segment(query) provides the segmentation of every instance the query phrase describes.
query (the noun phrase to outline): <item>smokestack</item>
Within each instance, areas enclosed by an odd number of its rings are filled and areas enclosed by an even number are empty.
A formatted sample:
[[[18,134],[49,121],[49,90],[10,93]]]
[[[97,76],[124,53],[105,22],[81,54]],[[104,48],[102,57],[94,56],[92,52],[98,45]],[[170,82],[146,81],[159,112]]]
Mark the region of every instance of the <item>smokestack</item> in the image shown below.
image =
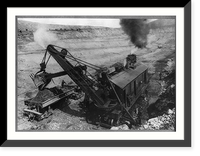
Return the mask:
[[[135,46],[139,48],[143,48],[146,47],[147,43],[147,36],[149,33],[149,27],[147,23],[147,20],[145,19],[121,19],[120,22],[120,24],[124,32],[129,36],[131,41]]]

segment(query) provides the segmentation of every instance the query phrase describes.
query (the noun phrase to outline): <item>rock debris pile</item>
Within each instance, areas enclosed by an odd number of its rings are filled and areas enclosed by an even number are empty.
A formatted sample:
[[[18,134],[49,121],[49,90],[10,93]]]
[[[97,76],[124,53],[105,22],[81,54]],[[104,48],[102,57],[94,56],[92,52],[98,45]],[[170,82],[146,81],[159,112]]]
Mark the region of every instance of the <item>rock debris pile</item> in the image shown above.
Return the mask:
[[[157,116],[159,117],[152,118],[148,120],[147,121],[146,123],[138,127],[133,126],[132,128],[129,128],[127,124],[125,124],[115,127],[116,126],[111,127],[110,131],[111,130],[132,130],[130,129],[139,130],[148,130],[152,131],[157,130],[168,130],[175,131],[175,108],[171,109],[173,110],[169,109],[168,112],[168,113],[161,115],[163,116]]]
[[[128,124],[124,124],[119,126],[114,126],[109,129],[111,130],[130,130],[128,126],[126,125]]]
[[[164,114],[161,116],[160,116],[153,118],[149,119],[146,124],[142,125],[144,126],[139,128],[141,130],[170,130],[174,131],[175,129],[175,108],[171,110],[171,109],[168,110],[168,114]]]

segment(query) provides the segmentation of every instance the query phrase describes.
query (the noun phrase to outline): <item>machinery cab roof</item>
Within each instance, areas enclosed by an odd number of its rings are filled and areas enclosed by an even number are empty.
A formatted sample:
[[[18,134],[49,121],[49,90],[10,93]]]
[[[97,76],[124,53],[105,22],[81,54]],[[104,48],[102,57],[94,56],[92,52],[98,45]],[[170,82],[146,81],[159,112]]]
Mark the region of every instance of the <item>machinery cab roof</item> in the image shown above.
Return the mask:
[[[120,88],[123,89],[135,79],[142,73],[148,69],[147,66],[146,66],[142,64],[142,65],[137,66],[135,69],[129,68],[111,77],[111,79],[110,79],[112,83],[113,83]]]

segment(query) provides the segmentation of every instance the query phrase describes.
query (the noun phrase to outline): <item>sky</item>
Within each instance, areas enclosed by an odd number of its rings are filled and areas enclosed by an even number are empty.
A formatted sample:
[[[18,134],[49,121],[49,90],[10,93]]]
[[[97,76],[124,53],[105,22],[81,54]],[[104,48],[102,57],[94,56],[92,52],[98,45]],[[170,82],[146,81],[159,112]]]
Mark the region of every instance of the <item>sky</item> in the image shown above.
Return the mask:
[[[111,19],[89,18],[91,19],[87,18],[20,18],[20,19],[28,21],[41,23],[50,24],[54,24],[71,25],[76,25],[87,26],[85,25],[94,26],[100,26],[109,27],[118,28],[120,27],[119,23],[119,19]]]
[[[69,25],[73,25],[90,26],[102,26],[106,27],[117,28],[121,27],[119,23],[120,21],[120,19],[113,19],[105,18],[107,19],[95,18],[19,18],[20,20],[24,20],[34,22],[49,24],[54,24]],[[151,19],[148,21],[152,21],[156,19]]]

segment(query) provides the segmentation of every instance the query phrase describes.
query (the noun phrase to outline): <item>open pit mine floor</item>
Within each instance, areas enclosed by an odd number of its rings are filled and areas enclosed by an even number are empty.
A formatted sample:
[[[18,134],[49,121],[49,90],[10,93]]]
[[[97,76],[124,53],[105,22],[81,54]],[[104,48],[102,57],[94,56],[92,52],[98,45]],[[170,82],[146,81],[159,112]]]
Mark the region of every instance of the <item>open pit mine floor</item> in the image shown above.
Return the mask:
[[[74,30],[57,30],[53,29],[47,32],[53,33],[56,38],[51,44],[57,45],[68,49],[75,57],[98,66],[106,66],[108,67],[115,63],[120,62],[122,63],[128,54],[133,53],[137,55],[137,63],[144,64],[148,67],[151,78],[150,83],[148,88],[149,94],[147,98],[149,102],[149,107],[157,107],[146,113],[148,116],[145,122],[140,125],[127,128],[127,126],[123,125],[117,128],[113,128],[113,130],[131,130],[135,131],[142,130],[159,130],[159,126],[164,130],[176,130],[170,125],[165,128],[165,120],[174,120],[175,108],[175,100],[170,98],[171,91],[169,87],[175,85],[175,76],[167,77],[172,70],[175,71],[175,66],[171,65],[175,62],[176,49],[175,48],[175,31],[171,27],[167,27],[152,29],[148,35],[148,43],[146,47],[141,49],[137,48],[130,42],[129,37],[125,34],[121,28],[111,29],[113,28],[86,28],[80,27],[80,29]],[[31,30],[26,22],[21,21],[19,29],[23,31],[18,31],[17,60],[17,108],[17,130],[20,131],[99,131],[97,130],[106,131],[111,129],[91,124],[86,122],[83,99],[84,101],[84,96],[77,100],[63,100],[55,104],[52,108],[53,114],[47,118],[40,121],[29,121],[25,115],[24,117],[23,109],[25,109],[24,100],[25,100],[37,94],[37,89],[29,76],[31,73],[35,73],[40,69],[39,64],[41,63],[45,50],[39,43],[34,40],[34,33],[36,30]],[[62,70],[55,60],[50,59],[46,70],[51,73]],[[50,84],[50,86],[60,85],[63,80],[68,83],[72,80],[67,76],[63,76],[54,79]],[[165,109],[160,108],[160,114],[157,106],[163,106]],[[168,104],[164,105],[171,100],[171,108]],[[166,70],[170,71],[168,74],[162,72]],[[154,121],[158,126],[152,126]]]

